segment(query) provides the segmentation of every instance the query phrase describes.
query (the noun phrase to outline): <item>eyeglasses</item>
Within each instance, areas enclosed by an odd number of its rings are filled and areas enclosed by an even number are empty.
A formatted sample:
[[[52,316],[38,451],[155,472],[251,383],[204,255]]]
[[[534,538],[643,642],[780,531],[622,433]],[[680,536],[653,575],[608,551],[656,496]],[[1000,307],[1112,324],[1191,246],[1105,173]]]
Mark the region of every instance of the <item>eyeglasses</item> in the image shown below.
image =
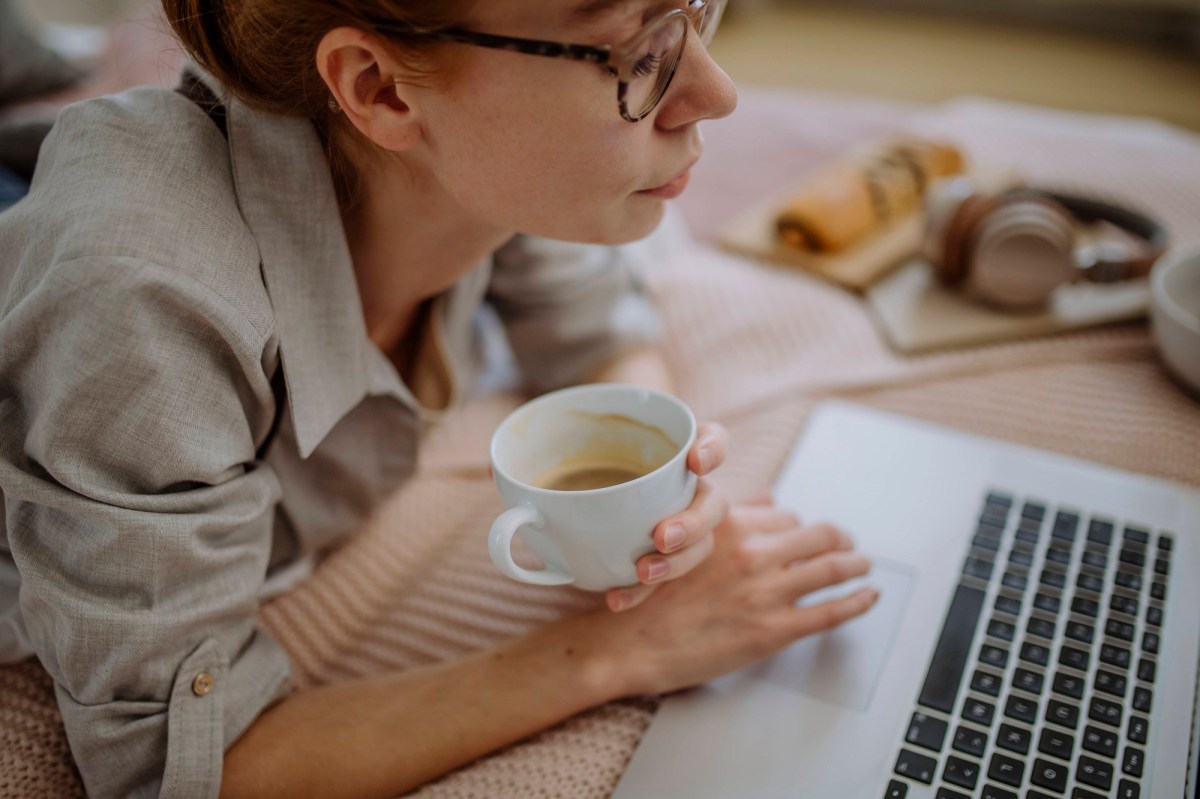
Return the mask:
[[[712,39],[728,0],[689,0],[685,9],[671,9],[651,17],[635,35],[623,44],[593,46],[496,35],[455,28],[424,30],[394,22],[372,21],[373,26],[380,32],[512,51],[532,55],[592,62],[606,66],[618,79],[617,98],[621,116],[627,121],[636,123],[651,113],[667,91],[683,54],[689,25],[695,28],[701,42],[706,48]]]

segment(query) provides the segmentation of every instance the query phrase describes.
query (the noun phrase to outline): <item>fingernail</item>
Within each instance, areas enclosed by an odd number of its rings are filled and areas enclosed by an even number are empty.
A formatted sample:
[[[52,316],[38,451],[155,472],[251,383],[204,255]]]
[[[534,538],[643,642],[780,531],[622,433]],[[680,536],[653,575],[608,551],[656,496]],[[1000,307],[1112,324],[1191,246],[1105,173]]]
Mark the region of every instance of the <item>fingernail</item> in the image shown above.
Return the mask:
[[[699,450],[699,458],[701,469],[705,472],[709,471],[712,467],[713,463],[713,454],[711,448],[707,446],[701,446]]]
[[[648,566],[647,571],[647,577],[646,582],[653,582],[666,576],[669,570],[669,565],[666,559],[659,558],[651,561]]]
[[[682,525],[678,523],[673,523],[667,527],[663,537],[664,552],[671,552],[681,547],[685,539],[685,531]]]
[[[627,592],[617,592],[617,593],[610,597],[610,602],[609,604],[611,611],[618,612],[624,609],[629,604],[629,600]]]

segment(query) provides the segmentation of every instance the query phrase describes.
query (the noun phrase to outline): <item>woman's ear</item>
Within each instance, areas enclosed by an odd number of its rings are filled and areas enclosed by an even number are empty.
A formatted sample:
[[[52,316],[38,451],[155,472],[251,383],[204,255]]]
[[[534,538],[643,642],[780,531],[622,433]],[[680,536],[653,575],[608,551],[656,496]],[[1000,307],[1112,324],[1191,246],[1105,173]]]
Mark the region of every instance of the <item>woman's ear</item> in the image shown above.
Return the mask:
[[[331,99],[362,134],[383,148],[394,151],[402,151],[412,148],[421,137],[420,119],[408,86],[396,82],[396,77],[404,73],[404,69],[390,54],[378,39],[357,28],[341,27],[326,32],[317,48],[317,68],[331,94]]]

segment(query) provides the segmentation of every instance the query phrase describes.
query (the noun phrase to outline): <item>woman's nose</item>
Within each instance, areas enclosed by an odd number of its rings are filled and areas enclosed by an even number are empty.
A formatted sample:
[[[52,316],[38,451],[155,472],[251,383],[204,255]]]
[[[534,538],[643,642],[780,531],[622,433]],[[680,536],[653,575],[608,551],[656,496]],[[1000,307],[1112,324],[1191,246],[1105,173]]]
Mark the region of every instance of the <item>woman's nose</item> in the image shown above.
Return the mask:
[[[663,97],[655,118],[655,126],[668,131],[706,119],[717,119],[730,115],[735,108],[737,101],[737,91],[729,77],[714,61],[694,30],[690,30],[682,58],[667,94]]]

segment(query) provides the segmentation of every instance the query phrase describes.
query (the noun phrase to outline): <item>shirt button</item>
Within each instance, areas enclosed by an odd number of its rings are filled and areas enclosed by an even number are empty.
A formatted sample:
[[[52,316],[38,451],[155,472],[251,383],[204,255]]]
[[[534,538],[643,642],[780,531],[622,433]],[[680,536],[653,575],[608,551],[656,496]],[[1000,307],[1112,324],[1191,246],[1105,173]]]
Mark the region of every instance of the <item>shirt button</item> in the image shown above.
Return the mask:
[[[192,683],[192,687],[193,693],[197,696],[202,697],[208,694],[214,686],[215,681],[211,674],[204,672],[197,674]]]

